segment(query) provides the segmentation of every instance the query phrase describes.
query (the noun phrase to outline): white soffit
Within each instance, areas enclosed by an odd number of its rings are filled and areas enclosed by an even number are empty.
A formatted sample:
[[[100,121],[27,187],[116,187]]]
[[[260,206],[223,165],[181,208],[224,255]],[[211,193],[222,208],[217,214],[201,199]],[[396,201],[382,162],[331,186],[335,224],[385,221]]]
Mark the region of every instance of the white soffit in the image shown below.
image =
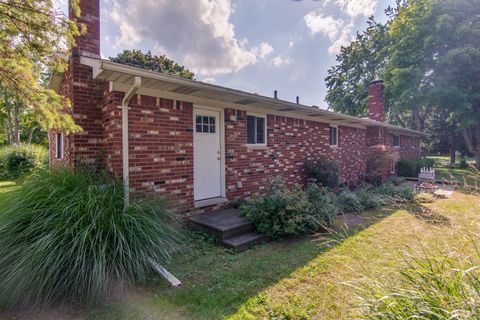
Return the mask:
[[[81,63],[92,67],[94,78],[112,82],[111,90],[125,92],[131,87],[135,76],[141,76],[142,84],[137,93],[143,95],[147,95],[180,100],[196,103],[212,103],[218,106],[229,107],[247,110],[254,108],[261,109],[287,116],[298,117],[314,121],[337,124],[351,127],[364,128],[370,126],[390,128],[393,132],[414,136],[426,136],[426,134],[410,129],[395,126],[373,120],[360,118],[300,104],[251,93],[193,80],[146,70],[105,60],[86,57],[81,57]]]

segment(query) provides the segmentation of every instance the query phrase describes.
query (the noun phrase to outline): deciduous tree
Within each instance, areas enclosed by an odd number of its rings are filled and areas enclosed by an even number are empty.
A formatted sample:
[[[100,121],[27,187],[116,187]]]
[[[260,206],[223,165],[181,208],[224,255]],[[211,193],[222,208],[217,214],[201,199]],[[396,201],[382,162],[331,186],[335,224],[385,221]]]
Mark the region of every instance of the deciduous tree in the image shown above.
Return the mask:
[[[42,83],[42,74],[46,72],[59,72],[65,69],[67,63],[66,59],[74,42],[74,38],[81,30],[74,21],[69,20],[65,15],[55,8],[54,0],[0,0],[0,86],[15,95],[16,100],[34,113],[40,125],[45,129],[53,128],[67,132],[81,130],[75,125],[71,116],[64,110],[70,105],[67,99],[48,89]],[[79,11],[78,0],[73,0],[71,8],[78,17]]]
[[[190,71],[183,66],[178,64],[168,58],[164,55],[159,56],[152,54],[149,50],[145,53],[140,50],[124,50],[115,57],[110,57],[109,59],[114,62],[133,66],[152,71],[168,74],[170,74],[189,79],[195,79],[194,73]]]

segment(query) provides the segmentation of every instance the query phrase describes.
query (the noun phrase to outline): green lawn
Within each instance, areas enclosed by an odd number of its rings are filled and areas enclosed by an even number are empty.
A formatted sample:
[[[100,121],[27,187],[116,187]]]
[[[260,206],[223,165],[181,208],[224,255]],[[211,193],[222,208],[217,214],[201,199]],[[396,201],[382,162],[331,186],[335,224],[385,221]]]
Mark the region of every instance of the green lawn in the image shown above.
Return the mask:
[[[387,286],[395,286],[399,280],[399,271],[404,267],[402,257],[406,252],[418,254],[425,245],[435,245],[462,256],[468,255],[460,237],[468,228],[480,228],[480,197],[456,192],[451,199],[438,201],[427,206],[436,212],[435,217],[416,214],[412,207],[393,207],[362,214],[368,223],[362,228],[343,229],[329,236],[320,235],[271,243],[259,246],[239,254],[214,246],[199,236],[191,237],[189,250],[177,256],[165,267],[184,283],[180,288],[171,288],[162,279],[155,279],[147,286],[131,290],[101,308],[85,310],[72,307],[42,312],[22,311],[19,318],[76,318],[99,319],[306,319],[314,318],[341,319],[357,316],[362,294],[354,287],[372,279],[380,281]],[[0,203],[16,185],[0,183]],[[0,314],[0,318],[17,317],[17,313],[5,315]]]
[[[450,157],[442,156],[429,156],[428,158],[434,159],[436,161],[435,166],[437,179],[442,180],[453,181],[458,182],[461,186],[473,191],[480,192],[480,171],[472,167],[466,169],[452,168],[441,164],[441,162],[448,162]],[[467,162],[472,163],[474,162],[473,158],[467,158]]]

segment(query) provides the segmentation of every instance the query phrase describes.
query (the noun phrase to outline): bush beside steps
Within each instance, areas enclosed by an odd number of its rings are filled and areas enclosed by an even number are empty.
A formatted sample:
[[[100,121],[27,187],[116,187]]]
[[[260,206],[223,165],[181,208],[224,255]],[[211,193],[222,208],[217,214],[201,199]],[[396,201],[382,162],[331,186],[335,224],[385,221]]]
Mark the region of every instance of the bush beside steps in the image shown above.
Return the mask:
[[[258,231],[265,234],[272,239],[276,239],[284,237],[313,233],[322,228],[330,228],[337,217],[341,213],[358,213],[393,203],[412,202],[417,199],[412,189],[398,187],[399,182],[395,179],[387,182],[379,187],[365,186],[355,191],[343,190],[338,196],[332,192],[315,184],[309,184],[305,191],[298,186],[288,188],[281,177],[276,177],[268,181],[264,194],[253,197],[239,206],[245,217],[253,223]]]
[[[178,237],[176,224],[163,199],[133,201],[124,210],[124,194],[122,184],[104,174],[96,175],[81,171],[58,170],[52,174],[41,172],[31,177],[12,196],[8,205],[0,210],[0,302],[2,307],[60,302],[99,304],[105,302],[111,291],[145,282],[153,272],[150,259],[162,264],[177,249]]]

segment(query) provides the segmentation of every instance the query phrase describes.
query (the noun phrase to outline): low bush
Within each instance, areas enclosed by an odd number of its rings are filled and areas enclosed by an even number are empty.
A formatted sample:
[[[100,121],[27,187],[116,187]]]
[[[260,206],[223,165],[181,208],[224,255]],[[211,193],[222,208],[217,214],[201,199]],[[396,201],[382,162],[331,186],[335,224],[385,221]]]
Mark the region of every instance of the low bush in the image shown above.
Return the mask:
[[[310,184],[307,189],[308,206],[308,210],[310,214],[314,217],[318,225],[322,227],[331,227],[335,219],[338,215],[340,210],[336,201],[336,196],[326,188],[321,188],[314,184]]]
[[[357,197],[364,209],[367,210],[374,209],[386,204],[383,198],[379,195],[375,193],[371,190],[362,189],[358,191],[357,190],[356,195]]]
[[[465,157],[462,157],[459,163],[458,168],[462,169],[466,169],[469,168],[469,164],[467,162]]]
[[[310,180],[324,187],[330,188],[334,188],[338,186],[339,182],[339,168],[338,163],[332,160],[325,156],[321,156],[316,160],[310,161],[306,161],[304,165],[307,176]]]
[[[342,210],[342,212],[357,213],[365,210],[365,208],[356,193],[348,191],[344,191],[338,196],[337,200],[339,205]]]
[[[381,196],[385,204],[389,204],[403,202],[410,202],[414,201],[415,193],[413,189],[408,187],[398,187],[391,183],[385,183],[375,190],[375,194],[376,193]]]
[[[48,151],[43,146],[35,145],[24,144],[17,146],[7,146],[0,149],[0,178],[18,178],[30,174],[35,170],[45,168],[48,163]]]
[[[396,162],[395,168],[397,176],[406,177],[417,177],[420,172],[421,168],[425,167],[429,168],[434,166],[435,161],[433,159],[423,158],[416,158],[418,159],[402,160]]]
[[[123,185],[105,175],[93,175],[88,173],[60,170],[51,174],[43,172],[27,179],[19,190],[12,194],[10,203],[0,210],[0,300],[4,306],[57,302],[91,303],[96,304],[104,302],[110,291],[144,281],[152,272],[151,261],[163,263],[177,247],[177,228],[164,200],[160,199],[150,201],[146,199],[133,201],[125,208]]]
[[[241,206],[241,209],[246,218],[254,224],[257,230],[274,239],[289,236],[294,236],[302,234],[314,232],[324,225],[328,225],[332,222],[338,211],[329,192],[316,186],[310,186],[306,193],[300,187],[296,186],[290,189],[286,187],[283,181],[280,177],[272,178],[267,184],[266,191],[263,195],[253,197]]]
[[[394,185],[395,186],[399,186],[403,183],[405,182],[405,178],[393,176],[394,177],[390,177],[386,182],[386,183],[390,183]]]

